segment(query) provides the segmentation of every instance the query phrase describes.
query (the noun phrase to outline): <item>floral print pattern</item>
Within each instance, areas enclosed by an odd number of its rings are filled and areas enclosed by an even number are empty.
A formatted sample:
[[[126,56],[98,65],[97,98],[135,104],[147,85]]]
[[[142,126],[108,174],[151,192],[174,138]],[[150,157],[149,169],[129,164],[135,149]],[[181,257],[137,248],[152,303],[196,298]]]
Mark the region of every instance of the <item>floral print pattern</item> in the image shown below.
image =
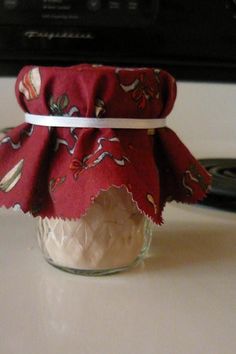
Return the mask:
[[[158,72],[154,71],[156,82],[152,83],[151,83],[143,72],[139,73],[138,77],[134,79],[131,83],[128,84],[122,83],[121,79],[119,78],[121,88],[127,93],[131,93],[131,97],[133,101],[137,104],[138,109],[143,110],[145,109],[149,101],[155,98],[159,99],[159,81]]]
[[[33,100],[39,97],[40,93],[41,85],[41,76],[40,71],[38,67],[36,67],[31,70],[25,74],[19,84],[19,91],[25,96],[27,100]]]
[[[57,116],[70,116],[70,117],[76,114],[76,115],[80,115],[80,113],[78,107],[74,106],[73,106],[68,110],[70,111],[66,111],[64,110],[68,109],[69,103],[69,99],[67,95],[68,94],[64,94],[60,96],[55,100],[51,95],[49,102],[49,108],[52,115]]]
[[[91,153],[87,155],[83,156],[83,158],[79,160],[77,157],[73,159],[70,165],[70,169],[73,173],[75,179],[77,179],[82,172],[88,169],[95,167],[101,163],[104,159],[108,158],[112,161],[117,165],[122,167],[130,160],[125,156],[115,155],[113,151],[112,144],[116,143],[120,144],[120,140],[116,137],[107,138],[105,137],[100,137],[97,141],[97,148]],[[109,145],[111,146],[109,151]],[[106,145],[104,148],[104,144]]]

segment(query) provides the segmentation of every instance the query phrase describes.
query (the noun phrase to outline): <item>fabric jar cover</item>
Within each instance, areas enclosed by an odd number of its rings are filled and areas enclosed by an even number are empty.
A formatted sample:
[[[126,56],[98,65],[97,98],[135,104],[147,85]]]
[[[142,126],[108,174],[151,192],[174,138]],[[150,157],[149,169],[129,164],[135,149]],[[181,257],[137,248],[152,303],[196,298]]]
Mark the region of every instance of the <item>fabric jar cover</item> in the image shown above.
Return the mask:
[[[81,218],[99,193],[107,190],[112,186],[126,188],[141,212],[158,224],[162,223],[162,211],[166,201],[174,200],[189,203],[194,203],[203,198],[210,182],[210,176],[179,139],[173,131],[167,127],[155,129],[153,135],[149,135],[147,129],[132,129],[52,127],[24,123],[9,131],[0,142],[0,205],[7,207],[18,207],[24,212],[31,212],[34,216],[49,217],[58,217],[66,219]],[[176,96],[176,82],[170,74],[163,70],[148,68],[120,68],[82,64],[68,68],[54,67],[25,67],[21,71],[16,82],[16,96],[21,107],[26,112],[46,116],[52,115],[68,117],[137,118],[164,118],[171,112]]]

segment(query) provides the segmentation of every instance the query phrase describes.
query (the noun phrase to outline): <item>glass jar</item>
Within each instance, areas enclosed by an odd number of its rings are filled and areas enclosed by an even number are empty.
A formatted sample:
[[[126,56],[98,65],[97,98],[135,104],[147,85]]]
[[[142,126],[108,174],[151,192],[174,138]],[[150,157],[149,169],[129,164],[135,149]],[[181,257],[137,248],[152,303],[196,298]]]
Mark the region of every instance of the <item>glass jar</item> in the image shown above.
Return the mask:
[[[104,275],[119,272],[138,264],[146,255],[150,246],[152,235],[153,223],[141,213],[125,188],[118,188],[112,187],[108,191],[104,191],[95,199],[85,215],[77,220],[65,220],[58,218],[39,218],[38,225],[38,239],[40,247],[47,261],[51,264],[66,271],[83,275]]]

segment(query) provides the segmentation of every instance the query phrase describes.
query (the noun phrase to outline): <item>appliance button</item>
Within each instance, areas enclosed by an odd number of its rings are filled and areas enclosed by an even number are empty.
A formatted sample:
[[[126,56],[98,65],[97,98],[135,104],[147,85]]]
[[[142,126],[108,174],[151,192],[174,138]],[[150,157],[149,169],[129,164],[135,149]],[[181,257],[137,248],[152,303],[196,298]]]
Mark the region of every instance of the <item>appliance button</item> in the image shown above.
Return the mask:
[[[136,1],[134,0],[130,1],[128,3],[128,10],[130,10],[134,11],[138,10],[138,6],[139,4],[137,0]]]
[[[234,18],[232,19],[236,19],[236,0],[225,0],[225,6],[226,10],[228,10],[231,15]]]
[[[4,0],[4,5],[5,9],[9,10],[13,10],[17,8],[18,4],[18,0]]]
[[[97,11],[101,9],[101,0],[87,0],[87,6],[88,10],[96,12],[94,11]]]
[[[121,6],[120,5],[120,1],[114,0],[110,0],[108,4],[109,8],[109,9],[114,10],[119,10]]]

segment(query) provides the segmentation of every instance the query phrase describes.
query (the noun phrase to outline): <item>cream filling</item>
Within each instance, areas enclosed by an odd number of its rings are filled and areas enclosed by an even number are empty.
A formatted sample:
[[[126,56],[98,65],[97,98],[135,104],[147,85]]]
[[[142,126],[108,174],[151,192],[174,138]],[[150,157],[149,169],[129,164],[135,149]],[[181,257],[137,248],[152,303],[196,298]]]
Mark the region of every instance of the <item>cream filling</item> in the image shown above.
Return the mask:
[[[144,240],[145,222],[145,218],[137,208],[130,195],[125,188],[118,188],[112,187],[107,191],[101,192],[87,212],[86,215],[75,221],[56,219],[40,218],[38,232],[41,246],[47,258],[57,265],[77,269],[110,269],[125,266],[131,264],[139,255],[142,250]]]

